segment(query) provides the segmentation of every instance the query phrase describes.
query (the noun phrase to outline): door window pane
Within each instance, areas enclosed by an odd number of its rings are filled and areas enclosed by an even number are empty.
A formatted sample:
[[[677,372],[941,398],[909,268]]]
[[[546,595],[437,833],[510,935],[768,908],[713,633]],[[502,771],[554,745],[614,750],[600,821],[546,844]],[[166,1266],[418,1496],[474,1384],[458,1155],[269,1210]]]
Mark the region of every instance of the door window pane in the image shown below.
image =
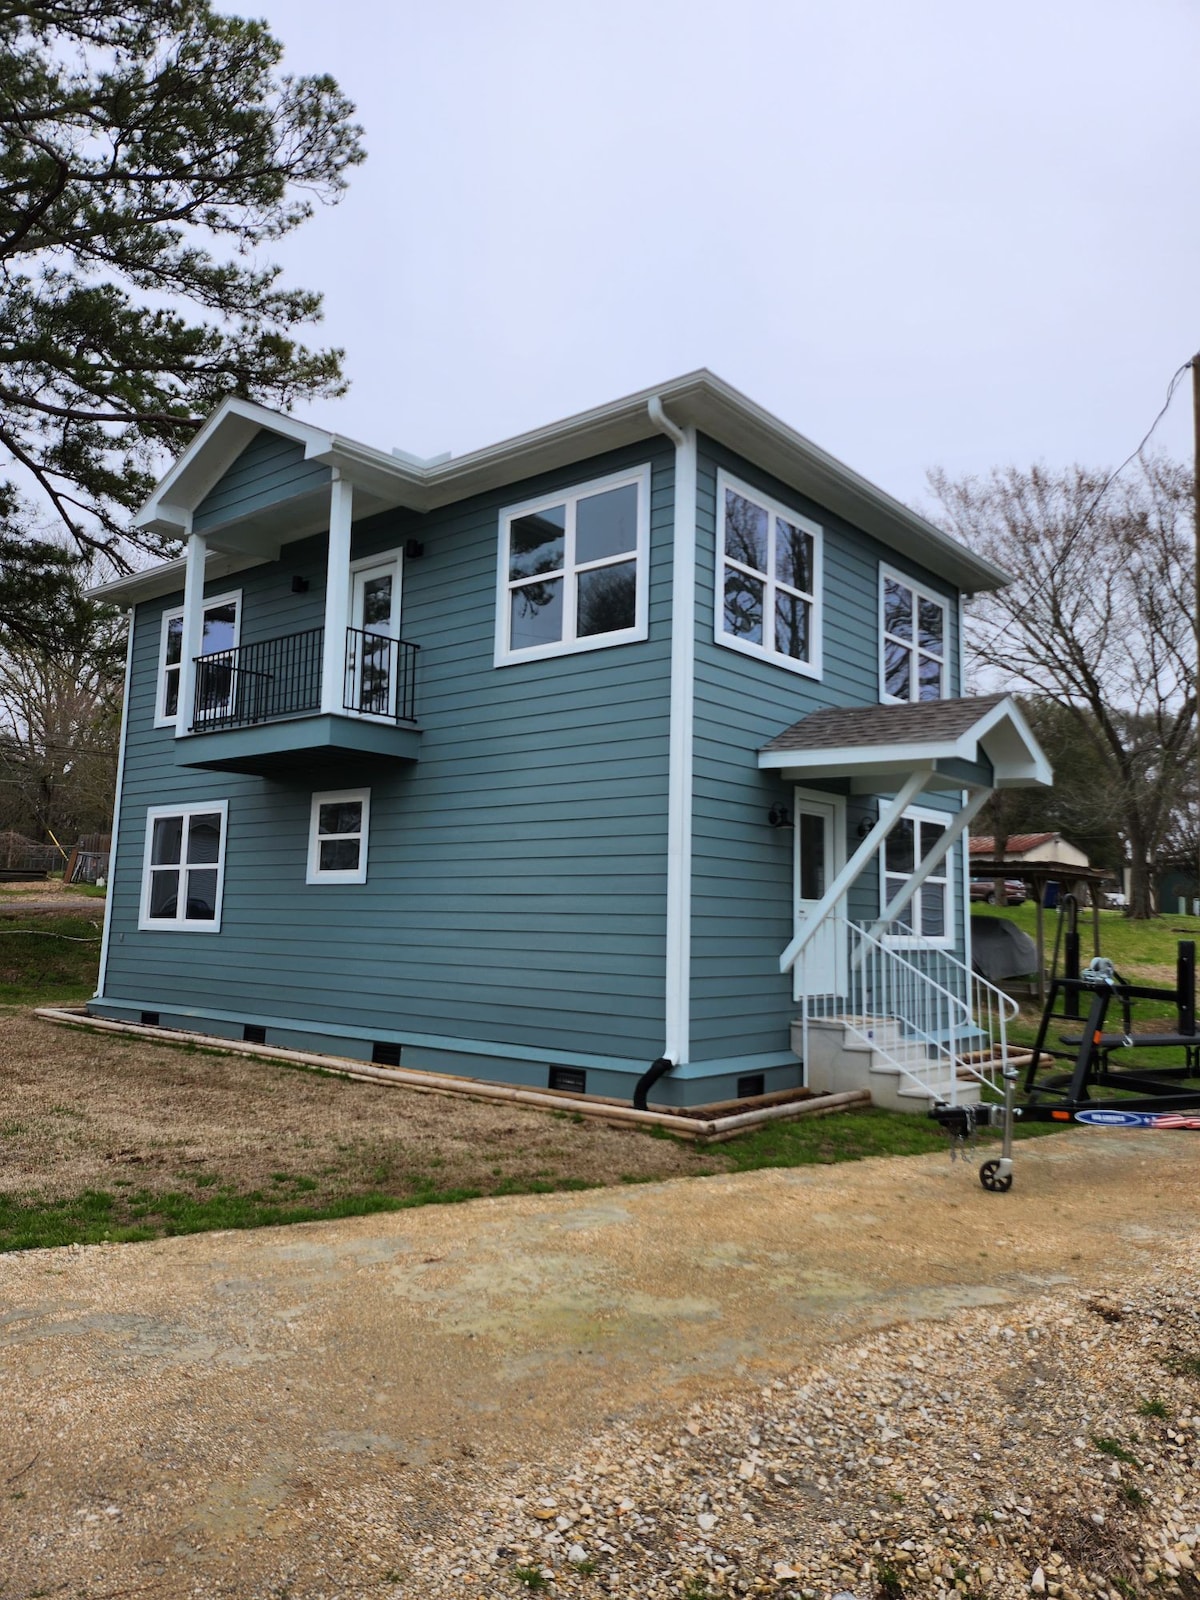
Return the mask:
[[[580,498],[577,507],[575,562],[581,564],[635,551],[637,540],[638,489],[636,484],[628,484],[601,494]]]
[[[798,815],[799,841],[799,892],[802,901],[819,901],[825,893],[826,881],[826,820],[823,814],[801,811]]]
[[[207,607],[204,612],[201,654],[206,655],[234,648],[236,640],[237,602],[230,602],[217,606]]]
[[[362,580],[362,629],[381,627],[387,629],[391,624],[393,575],[389,573]]]

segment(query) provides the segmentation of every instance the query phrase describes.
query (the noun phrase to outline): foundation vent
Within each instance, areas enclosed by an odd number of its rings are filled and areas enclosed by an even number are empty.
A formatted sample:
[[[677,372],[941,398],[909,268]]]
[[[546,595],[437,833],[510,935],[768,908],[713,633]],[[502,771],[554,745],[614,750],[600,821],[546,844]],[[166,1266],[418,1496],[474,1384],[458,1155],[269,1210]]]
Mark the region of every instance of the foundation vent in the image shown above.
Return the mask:
[[[548,1087],[553,1090],[579,1094],[586,1094],[586,1071],[581,1069],[573,1069],[562,1067],[552,1067],[549,1071]]]
[[[757,1098],[765,1094],[765,1074],[759,1073],[740,1076],[737,1080],[736,1098],[741,1099]]]
[[[401,1063],[401,1044],[393,1042],[377,1041],[373,1043],[371,1060],[372,1064],[389,1067],[399,1067]]]
[[[262,1025],[252,1024],[245,1024],[243,1031],[243,1041],[262,1045],[267,1043],[266,1027]]]
[[[140,1014],[140,1023],[145,1026],[152,1027],[156,1027],[160,1025],[160,1013],[149,1011],[142,1011]]]

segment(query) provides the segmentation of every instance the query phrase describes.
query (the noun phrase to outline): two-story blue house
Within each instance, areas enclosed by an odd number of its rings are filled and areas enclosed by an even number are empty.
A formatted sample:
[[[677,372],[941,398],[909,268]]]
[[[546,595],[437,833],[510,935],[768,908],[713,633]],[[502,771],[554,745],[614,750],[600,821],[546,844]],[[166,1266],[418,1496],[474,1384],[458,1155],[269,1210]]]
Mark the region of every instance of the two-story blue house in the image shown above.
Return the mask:
[[[1049,782],[1049,769],[1012,700],[962,698],[962,596],[1005,583],[1004,575],[704,370],[456,460],[374,449],[238,399],[224,402],[161,482],[137,524],[185,542],[186,556],[103,586],[97,594],[131,608],[131,631],[108,913],[94,1014],[452,1074],[628,1099],[654,1062],[660,1104],[699,1105],[788,1088],[829,1074],[830,1029],[921,1101],[992,1049],[969,972],[965,827],[994,786]]]

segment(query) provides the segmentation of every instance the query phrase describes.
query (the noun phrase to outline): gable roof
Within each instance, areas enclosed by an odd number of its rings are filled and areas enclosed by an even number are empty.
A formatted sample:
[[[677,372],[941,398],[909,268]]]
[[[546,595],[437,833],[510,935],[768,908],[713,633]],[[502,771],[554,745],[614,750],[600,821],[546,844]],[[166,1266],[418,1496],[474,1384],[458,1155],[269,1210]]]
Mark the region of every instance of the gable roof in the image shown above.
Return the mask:
[[[694,428],[727,446],[796,491],[967,592],[999,588],[1010,577],[710,372],[702,369],[465,455],[427,461],[367,445],[245,400],[230,398],[219,406],[165,475],[133,521],[137,528],[183,538],[192,512],[259,430],[265,428],[304,445],[305,458],[337,469],[355,485],[356,516],[401,506],[423,512],[621,447],[660,437],[663,431],[650,412],[656,400],[675,427]],[[148,598],[148,571],[100,587],[96,592],[113,601]],[[175,573],[158,592],[179,586]],[[219,531],[209,528],[210,540],[219,549]]]
[[[1044,832],[1033,834],[1007,835],[1002,854],[1018,854],[1059,839],[1060,835],[1055,832]],[[970,843],[970,853],[990,858],[996,850],[996,840],[994,836],[972,836]]]
[[[759,769],[776,771],[789,781],[842,778],[887,792],[887,784],[921,769],[928,771],[927,789],[1049,786],[1053,771],[1012,695],[995,695],[901,704],[827,708],[804,717],[771,740],[758,754]]]

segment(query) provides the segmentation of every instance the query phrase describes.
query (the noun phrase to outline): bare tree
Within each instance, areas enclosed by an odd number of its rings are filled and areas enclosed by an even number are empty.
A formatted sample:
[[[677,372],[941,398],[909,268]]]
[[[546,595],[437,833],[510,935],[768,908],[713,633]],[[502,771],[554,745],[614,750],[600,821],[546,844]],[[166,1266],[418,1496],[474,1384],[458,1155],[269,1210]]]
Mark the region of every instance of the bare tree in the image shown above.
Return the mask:
[[[1191,476],[1182,466],[1161,458],[1140,458],[1136,474],[1116,480],[1078,466],[1055,474],[1044,468],[995,470],[988,478],[952,480],[939,470],[929,480],[951,530],[969,546],[1013,574],[1011,586],[977,598],[970,609],[969,649],[983,675],[1016,689],[1049,697],[1072,716],[1097,789],[1108,792],[1131,868],[1131,916],[1152,915],[1151,884],[1156,859],[1185,797],[1194,750],[1196,634]]]
[[[10,637],[0,641],[0,808],[7,820],[44,841],[50,834],[65,844],[80,833],[106,831],[111,820],[121,705],[121,677],[124,619],[79,601],[70,628],[64,627],[54,649]]]

